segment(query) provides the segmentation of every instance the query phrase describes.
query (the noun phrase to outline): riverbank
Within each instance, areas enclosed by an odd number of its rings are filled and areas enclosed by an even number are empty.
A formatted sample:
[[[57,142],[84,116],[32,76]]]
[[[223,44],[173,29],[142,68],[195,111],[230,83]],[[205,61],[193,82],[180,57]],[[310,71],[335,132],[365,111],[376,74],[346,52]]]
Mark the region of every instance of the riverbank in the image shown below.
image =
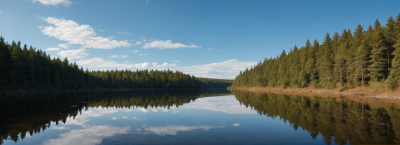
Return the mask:
[[[371,84],[367,87],[358,87],[350,89],[346,89],[337,85],[338,87],[337,87],[333,89],[326,89],[309,87],[301,88],[293,88],[271,87],[231,87],[227,89],[234,90],[263,92],[279,92],[300,94],[323,94],[340,95],[359,96],[375,98],[399,99],[400,99],[400,90],[399,88],[395,90],[389,90],[383,87],[383,83],[374,83],[372,84]]]

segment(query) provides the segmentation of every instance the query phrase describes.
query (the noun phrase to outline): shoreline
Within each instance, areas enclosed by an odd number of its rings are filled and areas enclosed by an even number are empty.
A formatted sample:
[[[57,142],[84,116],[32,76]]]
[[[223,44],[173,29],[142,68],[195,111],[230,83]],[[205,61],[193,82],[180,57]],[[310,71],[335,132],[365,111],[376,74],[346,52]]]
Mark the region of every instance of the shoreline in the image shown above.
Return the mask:
[[[113,89],[109,88],[101,88],[99,89],[93,89],[75,90],[49,90],[45,91],[35,90],[22,90],[4,91],[0,91],[0,93],[9,94],[7,95],[12,94],[10,95],[17,94],[34,93],[53,93],[70,92],[83,92],[100,91],[136,91],[153,90],[191,90],[195,88],[117,88]]]
[[[397,91],[387,91],[386,89],[386,92],[382,93],[383,90],[377,93],[371,93],[365,92],[361,93],[361,91],[356,91],[361,89],[360,88],[349,89],[344,91],[341,91],[343,90],[339,88],[333,89],[317,89],[306,87],[308,88],[281,88],[261,87],[232,87],[227,89],[230,90],[248,91],[257,92],[280,92],[284,93],[305,94],[313,94],[334,95],[340,95],[351,96],[366,97],[371,98],[392,99],[400,99],[400,93],[397,93]],[[373,88],[365,87],[360,90],[366,89],[370,89],[373,90]],[[383,94],[388,94],[386,95]]]
[[[22,90],[4,91],[0,91],[0,94],[14,95],[17,94],[36,93],[54,93],[73,92],[84,92],[103,91],[150,91],[155,90],[153,91],[166,90],[197,90],[194,88],[100,88],[98,89],[91,89],[73,90],[48,90],[44,91],[40,90]],[[201,90],[214,90],[223,89],[221,88],[207,88],[203,89],[198,89]]]

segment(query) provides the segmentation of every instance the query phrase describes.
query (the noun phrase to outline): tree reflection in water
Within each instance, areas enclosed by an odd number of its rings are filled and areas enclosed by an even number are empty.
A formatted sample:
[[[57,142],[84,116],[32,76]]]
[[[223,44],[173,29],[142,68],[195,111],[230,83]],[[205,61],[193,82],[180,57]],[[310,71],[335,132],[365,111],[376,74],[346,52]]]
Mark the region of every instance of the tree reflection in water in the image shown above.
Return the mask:
[[[94,107],[111,108],[130,108],[139,107],[143,108],[154,107],[168,108],[173,106],[177,107],[195,100],[200,97],[214,96],[231,94],[230,91],[224,90],[219,90],[199,91],[195,90],[177,91],[166,90],[162,91],[124,91],[92,92],[60,93],[53,94],[45,93],[14,95],[1,95],[0,100],[0,110],[6,117],[0,120],[0,145],[6,140],[12,140],[16,143],[19,139],[23,139],[27,136],[27,132],[31,136],[47,130],[54,121],[57,126],[61,122],[65,124],[68,118],[74,118],[84,110]]]
[[[290,123],[296,131],[300,126],[303,130],[307,130],[314,140],[320,134],[326,144],[345,144],[348,142],[352,144],[384,144],[399,143],[400,135],[400,120],[399,101],[388,100],[372,98],[348,97],[320,97],[314,96],[310,97],[300,96],[294,96],[270,93],[261,93],[238,91],[232,92],[241,104],[254,109],[261,115],[265,115],[271,117],[278,117],[284,121]],[[390,103],[387,101],[393,101]]]

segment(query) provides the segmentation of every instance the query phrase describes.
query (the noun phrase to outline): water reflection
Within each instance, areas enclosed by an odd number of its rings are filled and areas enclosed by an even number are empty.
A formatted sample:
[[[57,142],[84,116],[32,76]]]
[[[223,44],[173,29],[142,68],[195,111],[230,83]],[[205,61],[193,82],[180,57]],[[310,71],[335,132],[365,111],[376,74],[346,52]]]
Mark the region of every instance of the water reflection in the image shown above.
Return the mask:
[[[71,130],[70,132],[60,134],[60,137],[58,138],[46,140],[42,143],[45,145],[95,145],[101,143],[103,138],[105,138],[113,136],[117,134],[127,134],[127,133],[130,129],[130,127],[115,127],[107,125],[102,125],[98,126],[95,126],[89,127],[82,129]]]
[[[187,91],[155,91],[113,92],[87,92],[69,93],[45,94],[0,95],[0,111],[8,118],[0,119],[0,145],[6,140],[12,140],[15,142],[22,140],[26,137],[30,137],[46,130],[53,124],[52,129],[61,130],[65,130],[69,127],[62,126],[58,126],[60,122],[66,125],[76,125],[85,127],[85,122],[90,121],[88,117],[99,117],[108,114],[116,113],[120,111],[130,112],[135,106],[139,111],[148,112],[148,108],[154,112],[161,110],[168,113],[168,108],[177,107],[195,100],[200,97],[214,96],[232,94],[226,90],[213,90],[200,92],[193,90]],[[129,119],[138,120],[145,120],[146,118],[133,117]],[[111,128],[111,126],[98,127],[98,126],[92,129]],[[109,118],[115,120],[118,118]],[[64,134],[65,137],[70,134]],[[104,135],[107,137],[112,135]],[[127,115],[124,118],[128,119]],[[83,132],[86,130],[79,130]]]
[[[156,126],[158,127],[150,126],[142,126],[144,130],[143,134],[147,134],[149,132],[155,134],[164,136],[165,135],[177,135],[178,132],[190,131],[192,130],[201,129],[205,131],[207,131],[214,128],[223,128],[226,126],[191,126],[175,125],[172,125],[168,126]],[[140,129],[139,131],[141,131]]]
[[[0,135],[2,144],[12,143],[8,139],[20,144],[81,144],[85,145],[106,144],[259,144],[385,144],[399,143],[400,126],[399,101],[356,97],[302,96],[297,96],[267,93],[258,93],[234,91],[232,96],[229,91],[212,91],[204,93],[189,90],[184,92],[158,91],[112,92],[88,92],[53,94],[36,94],[0,97],[0,109],[6,118],[0,120]]]
[[[265,115],[271,117],[278,117],[284,121],[288,122],[292,125],[294,130],[297,130],[300,126],[303,130],[307,130],[313,140],[320,134],[326,144],[345,144],[348,142],[352,144],[385,144],[398,143],[400,138],[400,115],[398,101],[367,98],[349,97],[318,97],[292,96],[269,93],[258,93],[234,91],[234,94],[240,103],[255,110],[261,115]]]

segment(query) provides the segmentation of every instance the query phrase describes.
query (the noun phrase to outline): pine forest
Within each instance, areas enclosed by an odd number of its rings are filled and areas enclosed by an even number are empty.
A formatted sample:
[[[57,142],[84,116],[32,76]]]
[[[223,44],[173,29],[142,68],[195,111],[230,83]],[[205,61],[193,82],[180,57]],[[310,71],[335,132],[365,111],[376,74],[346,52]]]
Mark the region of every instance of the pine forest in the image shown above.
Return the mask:
[[[321,43],[317,40],[307,40],[304,46],[299,47],[295,45],[288,53],[284,50],[280,55],[274,58],[267,58],[253,67],[242,72],[236,77],[232,85],[234,87],[251,87],[255,86],[270,87],[284,87],[299,88],[303,87],[326,88],[334,88],[340,85],[345,88],[353,88],[361,86],[367,86],[373,82],[379,82],[384,83],[384,86],[389,89],[395,89],[398,85],[400,77],[400,12],[395,20],[392,16],[388,18],[386,24],[382,25],[377,18],[373,26],[369,25],[366,30],[359,24],[354,31],[344,29],[341,33],[335,32],[332,37],[328,32]]]
[[[11,44],[6,43],[3,37],[0,37],[0,91],[11,90],[82,90],[86,89],[115,88],[173,88],[182,89],[221,88],[225,88],[231,85],[232,81],[228,81],[212,79],[204,79],[200,80],[193,76],[177,71],[173,72],[172,70],[138,70],[134,71],[128,70],[93,70],[91,71],[87,69],[85,70],[74,63],[69,62],[67,58],[63,60],[55,57],[51,58],[46,52],[26,45],[22,46],[20,42],[13,41]]]

